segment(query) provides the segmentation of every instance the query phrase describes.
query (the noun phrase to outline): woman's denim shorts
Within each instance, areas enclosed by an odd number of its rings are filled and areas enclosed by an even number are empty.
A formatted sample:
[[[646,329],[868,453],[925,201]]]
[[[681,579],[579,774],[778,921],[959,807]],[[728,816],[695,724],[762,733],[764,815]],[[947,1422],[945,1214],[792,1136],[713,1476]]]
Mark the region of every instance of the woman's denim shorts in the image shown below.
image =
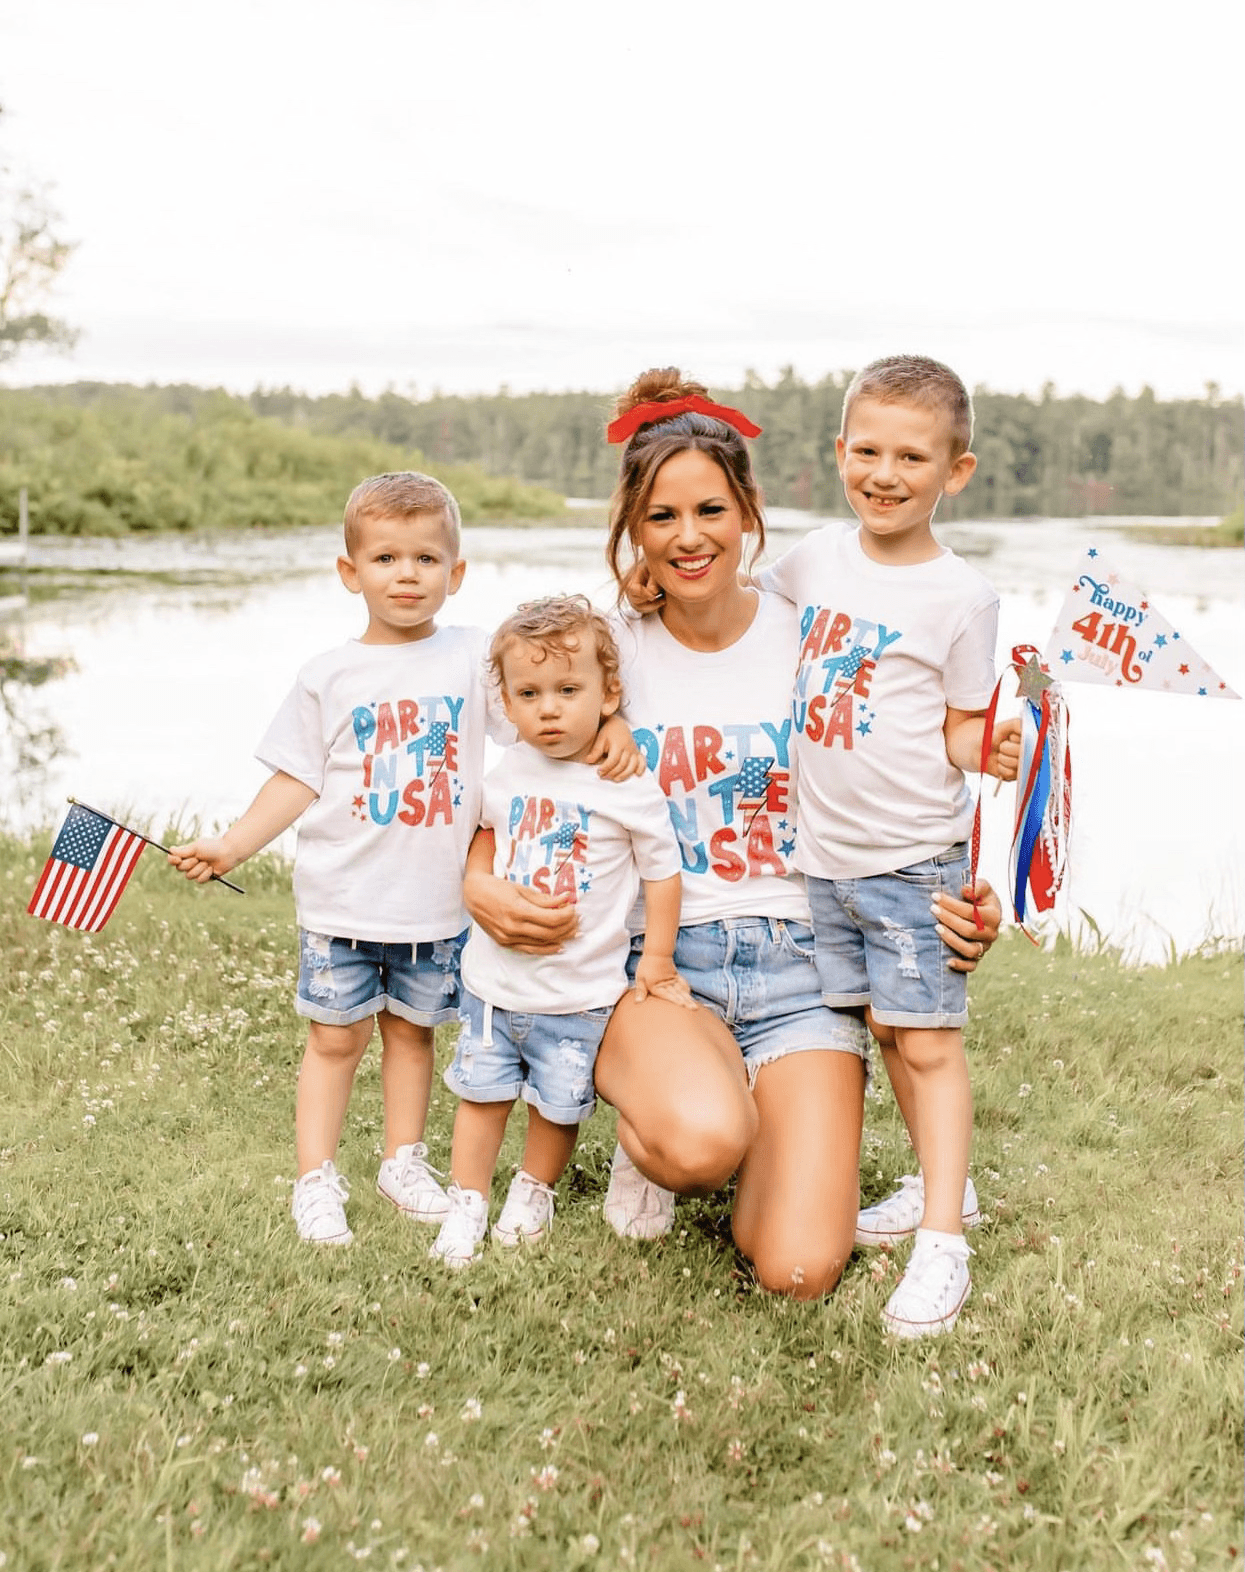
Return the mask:
[[[793,1053],[828,1050],[854,1053],[868,1063],[868,1035],[861,1018],[826,1007],[814,962],[812,930],[807,924],[785,918],[733,917],[679,928],[673,961],[699,1004],[713,1011],[733,1032],[748,1070],[750,1084],[762,1066]],[[642,936],[633,939],[627,971],[632,982],[643,945]]]
[[[936,932],[931,904],[943,890],[958,899],[969,872],[968,847],[961,842],[939,855],[891,873],[850,880],[807,878],[816,942],[816,963],[825,1002],[833,1007],[869,1006],[878,1023],[924,1029],[961,1027],[967,1019],[967,974],[949,968],[950,953]]]
[[[334,937],[300,929],[296,1013],[324,1025],[349,1025],[385,1011],[418,1025],[432,1027],[457,1019],[460,1003],[459,958],[469,930],[449,939],[413,944],[394,944]]]

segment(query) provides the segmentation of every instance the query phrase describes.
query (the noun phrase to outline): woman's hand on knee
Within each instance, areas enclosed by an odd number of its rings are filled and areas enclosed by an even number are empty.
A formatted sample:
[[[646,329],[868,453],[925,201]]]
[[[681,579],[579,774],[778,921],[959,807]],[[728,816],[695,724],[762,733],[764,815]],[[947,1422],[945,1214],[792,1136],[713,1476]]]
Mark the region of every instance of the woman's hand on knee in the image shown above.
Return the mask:
[[[953,953],[948,963],[951,969],[970,973],[999,936],[1002,908],[998,897],[986,879],[978,879],[975,885],[966,885],[962,891],[963,898],[958,900],[943,891],[938,898],[936,912],[936,930],[944,943]]]

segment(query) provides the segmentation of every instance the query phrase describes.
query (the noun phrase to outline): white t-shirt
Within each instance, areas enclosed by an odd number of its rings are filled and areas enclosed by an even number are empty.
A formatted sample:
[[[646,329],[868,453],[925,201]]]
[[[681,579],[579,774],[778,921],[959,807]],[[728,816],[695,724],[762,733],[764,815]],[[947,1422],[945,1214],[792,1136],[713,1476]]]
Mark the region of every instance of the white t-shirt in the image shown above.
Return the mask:
[[[751,626],[732,646],[717,652],[693,651],[674,639],[657,615],[614,617],[621,659],[625,717],[667,802],[683,860],[682,924],[686,926],[734,916],[770,916],[808,922],[809,912],[803,880],[796,874],[795,762],[790,698],[796,651],[796,621],[793,608],[778,596],[758,593],[759,605]],[[643,930],[642,915],[633,915],[635,931]]]
[[[800,775],[798,868],[817,877],[846,879],[893,871],[942,852],[971,833],[973,803],[964,774],[947,759],[943,728],[947,709],[984,710],[994,690],[998,597],[984,577],[947,549],[931,561],[905,566],[881,565],[863,554],[857,525],[835,523],[813,532],[760,575],[762,583],[793,601],[799,616],[798,664],[793,704]]]
[[[334,936],[382,942],[413,943],[452,937],[468,925],[461,884],[467,849],[478,823],[488,700],[481,670],[488,635],[476,628],[442,627],[425,639],[398,645],[374,645],[353,641],[313,658],[304,667],[257,748],[257,757],[271,769],[287,772],[319,794],[299,820],[294,880],[297,919],[302,928]],[[508,741],[514,735],[503,723],[500,734]]]
[[[526,744],[518,742],[485,777],[481,823],[495,832],[494,874],[548,894],[572,893],[578,908],[579,930],[557,955],[531,955],[498,946],[482,929],[474,926],[462,956],[462,976],[467,987],[480,998],[504,1009],[556,1015],[612,1006],[627,987],[625,967],[630,946],[627,919],[641,881],[667,880],[679,872],[680,858],[662,796],[651,775],[615,783],[601,779],[595,765],[553,760]]]

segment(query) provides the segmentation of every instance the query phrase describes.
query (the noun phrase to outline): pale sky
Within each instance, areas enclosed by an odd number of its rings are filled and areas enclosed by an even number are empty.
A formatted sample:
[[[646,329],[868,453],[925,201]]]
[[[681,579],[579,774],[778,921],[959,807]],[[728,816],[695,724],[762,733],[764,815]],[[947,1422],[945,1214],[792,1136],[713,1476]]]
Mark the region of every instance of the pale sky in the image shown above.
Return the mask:
[[[0,162],[52,185],[64,233],[79,242],[52,306],[83,332],[72,358],[28,354],[2,373],[8,384],[85,378],[332,390],[470,391],[621,387],[648,364],[678,363],[713,385],[737,384],[748,367],[771,379],[788,362],[809,380],[903,349],[948,359],[970,383],[1006,391],[1135,392],[1146,382],[1164,397],[1245,390],[1239,167],[1240,9],[1209,0],[1163,9],[1069,0],[1022,8],[992,3],[686,3],[675,0],[186,0],[2,0],[0,17]]]

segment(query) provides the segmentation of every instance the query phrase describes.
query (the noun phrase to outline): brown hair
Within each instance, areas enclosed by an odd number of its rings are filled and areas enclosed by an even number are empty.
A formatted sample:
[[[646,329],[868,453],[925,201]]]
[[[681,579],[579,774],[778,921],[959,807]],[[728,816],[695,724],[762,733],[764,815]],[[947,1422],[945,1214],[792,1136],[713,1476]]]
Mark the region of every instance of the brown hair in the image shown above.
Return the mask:
[[[945,364],[924,356],[898,355],[877,360],[855,374],[844,396],[840,435],[845,438],[851,409],[858,399],[867,398],[883,403],[900,402],[940,411],[948,422],[952,460],[970,449],[973,431],[973,410],[970,396],[958,375]]]
[[[455,558],[460,554],[461,518],[458,504],[452,493],[434,477],[419,472],[405,471],[386,473],[369,477],[356,486],[345,506],[343,523],[346,552],[351,555],[356,543],[360,525],[367,521],[385,518],[407,518],[423,513],[440,513],[444,519],[447,541]]]
[[[534,645],[543,651],[543,658],[555,653],[568,655],[580,648],[580,635],[587,631],[594,637],[596,654],[602,673],[604,690],[607,697],[621,690],[619,653],[606,618],[583,594],[546,597],[522,604],[496,629],[490,644],[489,659],[493,677],[500,687],[503,683],[503,656],[512,643],[519,642]]]
[[[703,452],[720,466],[735,504],[754,529],[749,561],[754,560],[764,547],[764,526],[759,489],[753,474],[750,455],[742,435],[721,420],[695,412],[683,412],[669,418],[647,422],[629,439],[623,451],[617,485],[611,501],[609,532],[606,550],[608,566],[621,587],[629,569],[620,562],[624,541],[630,543],[634,560],[636,536],[661,466],[670,458],[688,449]],[[640,404],[670,401],[693,395],[708,397],[705,386],[684,378],[678,367],[655,368],[643,373],[617,401],[615,416],[622,415]]]

